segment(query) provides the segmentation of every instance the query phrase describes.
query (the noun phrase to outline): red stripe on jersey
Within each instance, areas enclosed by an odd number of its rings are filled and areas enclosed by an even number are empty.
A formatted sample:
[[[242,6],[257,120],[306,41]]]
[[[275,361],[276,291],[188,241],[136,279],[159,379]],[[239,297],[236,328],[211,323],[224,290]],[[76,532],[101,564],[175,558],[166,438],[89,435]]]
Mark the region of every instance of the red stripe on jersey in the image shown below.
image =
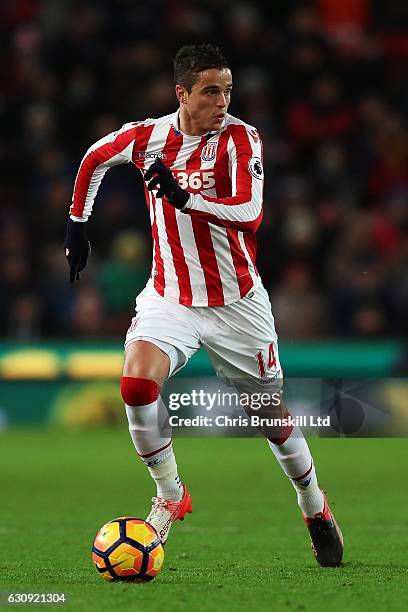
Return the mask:
[[[236,230],[226,229],[228,239],[238,284],[240,292],[240,297],[244,297],[253,284],[249,271],[247,259],[240,244],[238,236],[238,231]]]
[[[218,142],[216,160],[214,166],[214,173],[216,194],[217,198],[229,197],[232,195],[231,188],[231,180],[229,174],[229,159],[227,151],[227,147],[230,135],[229,130],[225,130],[220,136]]]
[[[231,128],[231,135],[235,145],[236,150],[240,152],[239,156],[240,156],[239,162],[237,165],[236,190],[237,194],[246,193],[252,194],[252,177],[248,171],[248,163],[253,154],[252,149],[245,126],[232,125]]]
[[[154,275],[153,279],[154,287],[161,296],[164,296],[164,287],[165,283],[164,276],[164,266],[160,248],[156,216],[155,197],[147,190],[147,186],[144,182],[145,197],[146,203],[149,209],[151,206],[152,226],[152,235],[154,247]],[[145,165],[145,159],[144,154],[146,151],[150,137],[154,128],[154,124],[147,126],[140,126],[137,134],[137,138],[133,150],[132,158],[135,165],[142,169]]]
[[[214,249],[209,225],[206,221],[195,217],[191,214],[192,227],[199,257],[201,266],[203,270],[206,286],[208,301],[208,306],[216,306],[224,304],[224,295],[217,261]],[[203,149],[207,142],[207,138],[203,137],[200,144],[196,150],[191,156],[187,162],[186,169],[199,169],[201,165],[201,154]]]
[[[162,201],[163,213],[168,241],[172,254],[174,267],[177,277],[179,289],[179,303],[188,306],[192,306],[192,291],[189,270],[185,259],[176,218],[176,209],[164,199]],[[166,166],[170,168],[172,167],[183,144],[183,138],[180,134],[178,137],[172,127],[168,134],[165,146],[164,145],[163,152],[166,156],[165,161]]]
[[[160,248],[156,216],[155,197],[147,190],[147,186],[144,182],[145,197],[146,203],[149,209],[151,206],[152,222],[152,235],[154,247],[154,275],[153,279],[154,287],[161,296],[164,296],[164,287],[165,283],[164,276],[164,266]],[[132,156],[133,161],[139,168],[144,169],[145,165],[145,159],[144,154],[146,151],[150,137],[154,128],[154,124],[148,126],[139,128]]]
[[[172,128],[170,128],[166,140],[165,144],[162,150],[162,152],[165,156],[163,160],[165,164],[168,168],[172,167],[183,145],[183,138],[181,134],[177,136],[175,130]]]
[[[229,159],[227,151],[227,147],[230,136],[230,130],[226,130],[220,135],[217,151],[217,159],[214,167],[215,171],[215,182],[217,198],[230,197],[232,193],[231,179],[229,175]],[[240,297],[244,297],[253,284],[249,271],[247,259],[241,247],[238,237],[238,230],[227,229],[227,236],[240,293]]]
[[[132,160],[135,165],[139,168],[144,169],[145,165],[145,159],[144,155],[146,151],[150,137],[154,128],[154,124],[147,126],[139,126],[134,145],[132,155]]]
[[[144,169],[145,163],[144,152],[145,154],[147,147],[150,138],[155,125],[150,125],[148,126],[140,126],[137,135],[133,149],[132,156],[132,160],[135,165],[140,169]],[[145,199],[148,210],[150,208],[151,204],[149,193],[146,188],[144,181],[143,181],[145,189]]]
[[[132,128],[123,133],[118,135],[113,141],[104,144],[92,151],[86,156],[79,170],[74,189],[73,198],[73,204],[70,211],[70,214],[77,217],[82,217],[90,184],[94,173],[97,167],[124,150],[136,137],[137,127]]]
[[[152,226],[152,235],[154,242],[154,254],[155,268],[153,281],[155,290],[162,296],[164,296],[165,279],[164,274],[164,266],[161,254],[159,239],[156,216],[156,203],[154,195],[149,191],[145,185],[145,196],[147,201],[150,197],[150,205],[152,208],[153,217]]]

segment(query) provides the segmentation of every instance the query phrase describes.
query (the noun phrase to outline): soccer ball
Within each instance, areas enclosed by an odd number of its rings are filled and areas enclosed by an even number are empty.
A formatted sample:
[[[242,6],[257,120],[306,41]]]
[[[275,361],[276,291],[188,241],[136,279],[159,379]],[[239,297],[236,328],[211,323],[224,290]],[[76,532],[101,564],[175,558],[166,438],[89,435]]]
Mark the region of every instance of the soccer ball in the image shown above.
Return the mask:
[[[152,580],[159,572],[164,560],[164,551],[161,541],[153,527],[143,520],[133,517],[120,517],[104,524],[96,535],[92,549],[92,558],[96,569],[101,576],[108,581],[121,580],[136,582],[143,582]]]

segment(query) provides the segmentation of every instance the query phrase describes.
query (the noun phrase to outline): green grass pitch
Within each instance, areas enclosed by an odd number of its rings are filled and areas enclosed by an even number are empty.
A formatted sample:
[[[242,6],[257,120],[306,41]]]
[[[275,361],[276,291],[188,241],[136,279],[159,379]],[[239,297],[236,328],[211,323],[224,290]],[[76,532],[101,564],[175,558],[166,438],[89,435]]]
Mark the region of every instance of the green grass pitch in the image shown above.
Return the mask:
[[[92,565],[90,551],[94,535],[103,523],[119,515],[146,516],[153,491],[151,480],[135,456],[127,430],[67,432],[35,429],[5,431],[0,434],[1,495],[0,516],[0,592],[65,592],[69,603],[59,609],[85,610],[202,611],[239,610],[353,611],[408,610],[408,524],[406,475],[407,439],[370,440],[314,439],[310,441],[322,484],[328,491],[332,506],[344,533],[346,549],[343,568],[319,568],[311,553],[307,533],[297,508],[294,492],[262,439],[176,439],[175,444],[181,477],[188,483],[193,499],[193,513],[174,525],[166,549],[165,563],[161,574],[149,584],[108,583],[102,580]],[[40,609],[33,605],[23,608]]]

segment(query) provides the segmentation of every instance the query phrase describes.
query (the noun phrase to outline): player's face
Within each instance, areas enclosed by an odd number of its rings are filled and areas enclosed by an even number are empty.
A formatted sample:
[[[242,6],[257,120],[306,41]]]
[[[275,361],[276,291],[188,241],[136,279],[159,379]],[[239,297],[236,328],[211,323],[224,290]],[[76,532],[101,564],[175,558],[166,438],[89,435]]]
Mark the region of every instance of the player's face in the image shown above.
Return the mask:
[[[221,126],[229,105],[232,87],[232,78],[231,71],[226,68],[221,69],[209,69],[201,72],[189,93],[184,87],[176,85],[176,93],[179,99],[181,106],[180,115],[181,129],[187,133],[195,135],[201,135],[213,130],[218,130]]]

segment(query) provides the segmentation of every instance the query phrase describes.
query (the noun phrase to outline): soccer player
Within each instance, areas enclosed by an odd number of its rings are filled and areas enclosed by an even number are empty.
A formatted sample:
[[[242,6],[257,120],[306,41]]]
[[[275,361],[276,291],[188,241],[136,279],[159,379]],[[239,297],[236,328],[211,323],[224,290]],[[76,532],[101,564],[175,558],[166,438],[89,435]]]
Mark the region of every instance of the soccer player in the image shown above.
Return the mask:
[[[204,347],[218,375],[226,379],[250,383],[252,390],[279,389],[282,376],[271,306],[256,267],[256,231],[261,222],[264,172],[262,142],[256,129],[228,113],[232,87],[232,75],[227,61],[219,49],[206,44],[182,47],[174,59],[175,92],[179,105],[177,111],[167,116],[128,123],[91,146],[83,158],[76,179],[64,246],[70,269],[70,282],[76,280],[86,265],[90,249],[86,229],[99,186],[106,171],[117,164],[133,163],[144,175],[146,201],[150,215],[153,244],[153,261],[151,275],[146,287],[136,299],[136,314],[127,333],[125,344],[125,359],[121,388],[132,439],[137,452],[156,484],[157,490],[147,521],[153,525],[164,544],[173,522],[192,510],[191,498],[178,473],[171,437],[163,438],[159,425],[166,410],[160,395],[164,382],[183,367],[200,346]],[[298,503],[309,531],[314,553],[321,566],[338,566],[342,559],[343,541],[324,493],[319,489],[314,463],[306,441],[298,427],[288,426],[272,437],[266,433],[269,447],[297,492]],[[281,403],[275,416],[287,414]]]

